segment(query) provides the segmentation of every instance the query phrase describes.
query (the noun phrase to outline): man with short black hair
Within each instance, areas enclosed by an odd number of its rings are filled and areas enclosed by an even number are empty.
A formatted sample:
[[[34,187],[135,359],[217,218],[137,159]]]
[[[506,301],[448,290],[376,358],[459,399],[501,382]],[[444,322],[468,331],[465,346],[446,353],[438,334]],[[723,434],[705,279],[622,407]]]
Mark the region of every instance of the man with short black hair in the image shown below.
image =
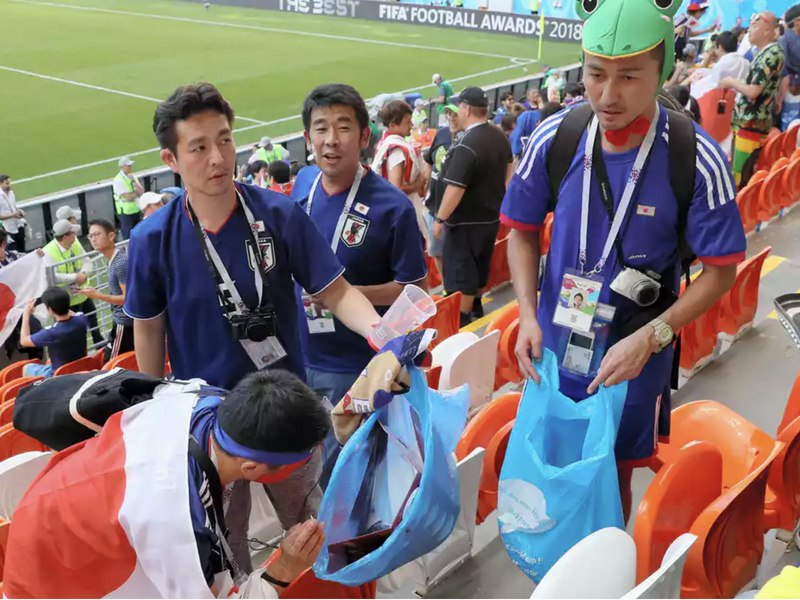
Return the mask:
[[[105,219],[96,219],[91,221],[88,236],[93,249],[101,253],[107,259],[108,285],[108,293],[103,293],[92,287],[83,288],[83,293],[92,299],[107,302],[111,306],[113,325],[104,351],[106,362],[120,355],[134,350],[134,342],[133,319],[124,313],[123,308],[127,285],[127,252],[125,248],[116,248],[116,235],[114,225]],[[148,194],[142,194],[143,198]]]
[[[504,93],[501,98],[500,103],[495,114],[494,121],[495,124],[500,125],[502,121],[503,116],[510,113],[513,109],[516,101],[512,92]]]
[[[11,235],[11,241],[14,250],[25,253],[25,241],[26,223],[24,217],[24,211],[18,208],[14,191],[11,188],[11,178],[7,175],[0,175],[0,220],[4,229]]]
[[[487,123],[488,99],[484,91],[477,87],[467,87],[459,96],[458,120],[465,133],[458,143],[451,147],[444,161],[442,179],[447,186],[435,217],[434,236],[444,236],[443,270],[444,288],[449,293],[462,292],[460,326],[466,326],[473,318],[482,316],[481,291],[487,284],[496,237],[499,229],[499,211],[505,191],[506,182],[513,169],[511,148],[508,138],[499,129]]]
[[[292,168],[286,161],[275,161],[270,163],[267,169],[267,173],[269,180],[269,188],[270,190],[290,196],[292,191]]]
[[[24,366],[23,375],[31,376],[51,377],[56,370],[62,366],[86,356],[87,352],[87,339],[88,319],[83,313],[75,313],[70,310],[70,297],[68,292],[62,288],[53,286],[45,290],[41,297],[41,302],[47,309],[51,317],[55,319],[55,324],[31,335],[31,317],[37,304],[36,300],[29,300],[23,313],[20,334],[20,346],[29,347],[46,348],[50,360],[49,364],[29,364]]]

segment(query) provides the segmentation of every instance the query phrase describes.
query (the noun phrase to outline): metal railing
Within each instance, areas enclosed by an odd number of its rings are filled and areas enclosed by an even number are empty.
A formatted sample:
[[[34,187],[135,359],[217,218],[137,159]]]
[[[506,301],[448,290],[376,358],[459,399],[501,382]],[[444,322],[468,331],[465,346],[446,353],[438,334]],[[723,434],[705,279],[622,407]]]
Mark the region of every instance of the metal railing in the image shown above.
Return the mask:
[[[56,274],[59,266],[72,264],[78,261],[90,261],[93,270],[87,276],[87,281],[84,287],[93,287],[99,291],[104,292],[109,289],[108,280],[108,262],[104,255],[97,251],[86,252],[86,254],[55,263],[46,267],[45,271],[48,286],[54,286],[59,285],[56,280]],[[98,324],[89,328],[88,333],[90,350],[98,350],[104,347],[110,332],[114,326],[111,304],[98,300],[93,300],[96,310],[86,313],[87,317],[96,316]],[[128,240],[116,244],[117,250],[127,248]],[[102,338],[103,342],[94,342],[94,335],[95,331]],[[80,295],[80,288],[76,287],[74,293]]]
[[[20,206],[26,211],[26,218],[32,234],[27,245],[29,249],[44,246],[50,238],[56,212],[62,206],[78,208],[82,211],[81,226],[83,234],[88,231],[88,223],[91,219],[104,218],[114,223],[115,219],[112,180],[36,198],[20,202]],[[538,73],[484,87],[489,97],[491,108],[496,109],[502,94],[510,91],[517,97],[521,97],[532,87],[541,88],[545,74]],[[153,191],[173,186],[181,186],[181,177],[164,166],[137,173],[145,190]],[[274,138],[274,143],[278,143],[287,148],[294,159],[304,159],[307,151],[302,131],[294,134]],[[568,82],[580,80],[581,66],[579,62],[562,68]],[[246,163],[251,154],[253,144],[237,148],[237,165]],[[432,127],[438,126],[438,115],[433,105],[429,111],[429,122]]]

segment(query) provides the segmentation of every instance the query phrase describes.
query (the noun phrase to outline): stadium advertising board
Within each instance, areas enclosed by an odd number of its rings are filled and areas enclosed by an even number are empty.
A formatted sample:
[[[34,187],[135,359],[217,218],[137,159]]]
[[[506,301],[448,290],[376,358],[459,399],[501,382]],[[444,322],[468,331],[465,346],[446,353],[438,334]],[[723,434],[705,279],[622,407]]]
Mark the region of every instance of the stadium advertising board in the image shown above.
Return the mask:
[[[411,4],[370,0],[215,0],[215,4],[220,4],[313,15],[321,15],[431,26],[520,36],[539,37],[540,19],[531,15],[454,8],[450,7]],[[544,38],[548,40],[575,42],[581,40],[582,22],[577,20],[544,17]]]

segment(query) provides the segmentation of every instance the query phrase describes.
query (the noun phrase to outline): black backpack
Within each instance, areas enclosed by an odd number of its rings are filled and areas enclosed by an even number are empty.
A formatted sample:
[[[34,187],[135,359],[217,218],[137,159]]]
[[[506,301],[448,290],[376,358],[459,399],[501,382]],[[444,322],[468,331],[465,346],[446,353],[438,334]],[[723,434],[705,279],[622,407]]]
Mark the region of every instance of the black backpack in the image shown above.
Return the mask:
[[[682,272],[686,275],[687,285],[689,269],[696,258],[686,239],[686,228],[689,211],[694,194],[696,167],[696,137],[693,121],[669,94],[662,92],[659,96],[659,103],[667,110],[669,130],[669,150],[670,184],[678,202],[678,245]],[[554,210],[557,203],[560,186],[572,162],[581,138],[588,125],[593,114],[592,109],[588,102],[569,111],[560,124],[546,158],[551,195],[550,211]]]

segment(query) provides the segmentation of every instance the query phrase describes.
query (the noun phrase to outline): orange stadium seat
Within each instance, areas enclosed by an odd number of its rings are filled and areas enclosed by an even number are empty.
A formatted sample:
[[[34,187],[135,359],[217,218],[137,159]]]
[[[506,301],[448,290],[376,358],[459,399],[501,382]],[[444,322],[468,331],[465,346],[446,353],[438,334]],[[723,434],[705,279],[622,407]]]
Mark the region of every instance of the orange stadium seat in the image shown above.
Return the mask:
[[[552,231],[554,215],[551,211],[546,217],[543,228],[540,231],[540,255],[544,256],[548,254],[552,238]]]
[[[781,150],[783,139],[779,130],[773,128],[768,135],[766,143],[762,147],[760,156],[758,162],[758,170],[762,169],[769,170],[774,162],[779,158],[779,154]]]
[[[131,351],[120,355],[115,358],[108,361],[102,368],[102,370],[111,370],[117,367],[133,371],[138,371],[138,365],[136,358],[135,351]]]
[[[502,367],[499,367],[497,371],[499,377],[503,379],[504,383],[518,383],[522,381],[522,374],[515,353],[515,349],[519,333],[520,324],[519,319],[515,319],[503,332],[500,339],[498,351],[498,363],[502,363]]]
[[[510,269],[508,261],[508,247],[509,239],[508,237],[495,243],[494,252],[491,263],[489,278],[485,289],[490,290],[495,288],[502,284],[509,282],[511,277],[510,273]]]
[[[437,268],[434,258],[427,255],[426,252],[426,260],[428,272],[427,281],[428,289],[431,290],[441,286],[443,282],[442,277]]]
[[[0,461],[24,452],[35,451],[48,451],[47,447],[25,434],[16,430],[11,423],[0,428]]]
[[[744,228],[746,234],[756,230],[760,222],[758,217],[759,207],[759,199],[764,180],[767,176],[766,171],[758,171],[753,176],[745,187],[738,192],[736,201],[739,208]]]
[[[770,171],[765,179],[760,191],[759,198],[759,207],[757,215],[761,222],[767,222],[778,215],[783,203],[783,179],[784,171],[789,162],[787,158],[781,158],[773,162]]]
[[[501,333],[501,340],[500,344],[502,345],[502,336],[515,320],[518,322],[519,316],[519,304],[515,301],[502,309],[489,324],[486,329],[487,334],[496,330]],[[499,351],[495,380],[495,391],[510,381],[518,381],[519,377],[516,374],[516,361],[511,362],[507,360],[502,351]]]
[[[796,203],[800,200],[800,155],[795,158],[790,160],[789,164],[785,170],[783,178],[784,202],[783,208],[788,208]]]
[[[0,407],[0,427],[7,425],[12,423],[14,407],[15,403],[15,399],[4,403]]]
[[[36,377],[23,377],[12,381],[0,387],[0,405],[6,402],[16,398],[21,389],[37,381],[44,379],[43,377],[38,376]]]
[[[350,587],[331,581],[319,579],[315,576],[312,569],[308,568],[290,584],[280,596],[283,599],[325,599],[364,600],[376,598],[377,587],[375,581],[366,583],[356,587]],[[269,566],[280,554],[282,550],[278,549],[265,562],[263,566]]]
[[[32,364],[43,364],[39,359],[34,359],[32,360],[25,360],[16,362],[0,370],[0,385],[3,385],[15,379],[23,377],[23,370],[25,365]]]
[[[680,366],[686,376],[692,376],[697,369],[705,365],[714,355],[717,343],[719,330],[720,303],[718,302],[697,319],[681,330],[681,345]]]
[[[714,89],[703,95],[698,101],[702,120],[703,128],[717,143],[722,143],[731,133],[731,119],[735,104],[736,90],[730,90]],[[724,103],[725,109],[723,113],[719,112],[720,103]]]
[[[758,304],[758,298],[763,262],[772,249],[769,245],[758,254],[738,266],[736,279],[730,291],[724,295],[720,302],[719,325],[719,332],[734,337],[754,321]]]
[[[491,513],[497,509],[499,477],[504,460],[510,437],[515,421],[515,419],[506,423],[492,436],[486,449],[479,487],[476,523],[482,523]]]
[[[100,351],[92,355],[87,356],[67,364],[63,365],[55,371],[54,376],[78,373],[99,370],[102,368],[104,360],[104,355],[102,351]]]
[[[462,295],[460,292],[456,292],[435,300],[436,310],[436,314],[421,325],[419,329],[436,329],[438,333],[437,338],[429,345],[429,350],[431,350],[448,338],[459,332],[460,318],[460,304]]]
[[[784,135],[782,151],[781,156],[787,157],[791,157],[797,148],[797,144],[798,132],[800,132],[800,124],[795,124],[786,131]]]
[[[800,463],[800,416],[780,430],[776,440],[786,445],[776,459],[769,473],[765,504],[765,532],[775,528],[793,531],[800,514]]]
[[[441,372],[442,368],[441,365],[436,365],[431,367],[425,371],[426,379],[428,387],[432,389],[438,389],[441,376]]]
[[[800,416],[800,371],[798,373],[785,408],[781,422],[778,428],[778,433],[779,435],[789,424]]]

